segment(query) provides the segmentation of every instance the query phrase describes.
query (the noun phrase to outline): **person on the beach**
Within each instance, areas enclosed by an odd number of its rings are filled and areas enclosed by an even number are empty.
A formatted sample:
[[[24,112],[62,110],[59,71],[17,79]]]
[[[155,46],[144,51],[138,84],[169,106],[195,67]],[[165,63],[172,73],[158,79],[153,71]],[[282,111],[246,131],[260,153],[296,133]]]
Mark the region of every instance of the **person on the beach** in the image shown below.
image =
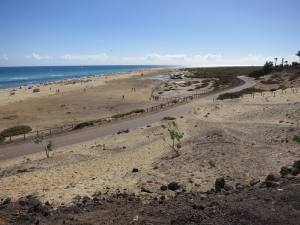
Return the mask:
[[[122,96],[122,101],[125,101],[125,95]]]

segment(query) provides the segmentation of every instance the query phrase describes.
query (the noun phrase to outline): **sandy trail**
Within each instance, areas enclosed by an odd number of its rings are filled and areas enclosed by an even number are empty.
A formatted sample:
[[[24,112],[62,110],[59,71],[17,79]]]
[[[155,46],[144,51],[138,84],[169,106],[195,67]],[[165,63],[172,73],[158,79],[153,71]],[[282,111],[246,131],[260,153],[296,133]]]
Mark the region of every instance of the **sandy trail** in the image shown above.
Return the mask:
[[[56,148],[61,147],[72,145],[78,143],[84,142],[116,133],[120,131],[133,129],[157,122],[167,116],[176,116],[181,115],[186,113],[192,109],[192,105],[190,102],[189,104],[181,105],[166,110],[151,114],[142,117],[134,118],[129,120],[123,121],[110,125],[103,127],[96,127],[90,128],[75,132],[71,132],[66,134],[53,137],[51,139],[55,145]],[[0,161],[7,160],[26,155],[36,153],[42,151],[41,146],[36,145],[30,142],[25,143],[8,145],[4,146],[0,149]],[[243,76],[238,77],[244,82],[242,85],[229,89],[218,92],[210,95],[206,95],[203,99],[210,100],[216,99],[219,95],[230,92],[234,92],[242,90],[251,87],[255,85],[255,81],[250,78]]]

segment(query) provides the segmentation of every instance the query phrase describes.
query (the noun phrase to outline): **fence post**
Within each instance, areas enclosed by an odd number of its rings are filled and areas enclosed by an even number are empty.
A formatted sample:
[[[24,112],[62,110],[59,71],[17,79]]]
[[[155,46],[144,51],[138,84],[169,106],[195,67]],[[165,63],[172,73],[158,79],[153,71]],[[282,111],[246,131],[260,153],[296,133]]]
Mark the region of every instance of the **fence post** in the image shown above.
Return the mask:
[[[24,133],[23,139],[25,140],[26,138],[26,134]]]

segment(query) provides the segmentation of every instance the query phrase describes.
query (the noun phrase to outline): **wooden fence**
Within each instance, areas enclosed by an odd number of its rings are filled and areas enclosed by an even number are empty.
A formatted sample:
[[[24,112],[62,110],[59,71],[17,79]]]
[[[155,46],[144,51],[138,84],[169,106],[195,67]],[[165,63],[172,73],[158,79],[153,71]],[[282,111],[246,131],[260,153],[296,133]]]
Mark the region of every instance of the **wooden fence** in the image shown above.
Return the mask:
[[[123,114],[126,116],[115,117],[109,117],[91,121],[86,121],[87,123],[92,122],[93,126],[98,125],[98,126],[105,125],[118,121],[135,117],[143,115],[149,113],[155,112],[166,109],[179,104],[183,104],[199,98],[204,94],[209,93],[206,91],[183,97],[160,97],[152,101],[162,101],[162,103],[160,104],[143,109],[143,112],[127,114]],[[4,143],[9,143],[26,140],[28,139],[32,139],[36,137],[47,137],[68,132],[73,131],[76,125],[86,122],[79,122],[77,123],[72,123],[57,127],[50,128],[39,130],[32,131],[28,133],[19,135],[13,136],[8,137]],[[153,100],[155,98],[152,96]]]
[[[138,113],[124,114],[126,116],[121,116],[116,118],[112,117],[104,118],[96,120],[90,121],[86,121],[87,123],[92,122],[93,126],[98,125],[98,126],[105,125],[118,121],[135,117],[143,115],[149,113],[155,112],[166,109],[179,104],[184,104],[190,102],[195,99],[197,99],[208,93],[208,91],[202,91],[189,96],[181,97],[165,97],[159,96],[156,101],[162,101],[162,103],[154,106],[149,107]],[[33,131],[26,134],[8,137],[6,142],[13,142],[20,141],[36,137],[47,137],[52,135],[65,133],[74,130],[75,126],[85,122],[80,122],[78,123],[72,123],[57,127],[40,130]],[[253,98],[257,95],[263,96],[267,97],[267,93],[270,93],[270,97],[272,96],[274,97],[279,94],[287,94],[288,89],[279,92],[267,92],[253,93],[249,95]],[[297,88],[290,88],[291,92],[295,94],[299,93]],[[154,95],[151,96],[154,98]],[[298,121],[297,126],[298,128]]]

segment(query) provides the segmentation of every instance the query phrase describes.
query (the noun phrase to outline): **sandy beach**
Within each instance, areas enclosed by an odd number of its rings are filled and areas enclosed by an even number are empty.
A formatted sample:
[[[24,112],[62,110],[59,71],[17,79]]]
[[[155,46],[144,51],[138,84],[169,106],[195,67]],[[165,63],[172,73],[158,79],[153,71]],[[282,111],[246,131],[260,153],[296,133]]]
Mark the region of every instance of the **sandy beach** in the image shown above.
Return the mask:
[[[32,87],[24,86],[21,88],[0,89],[0,130],[13,126],[20,125],[26,125],[31,126],[34,130],[58,126],[72,122],[85,121],[109,116],[120,113],[124,113],[135,109],[147,107],[153,104],[149,99],[152,91],[160,82],[159,80],[145,79],[140,78],[156,76],[169,72],[173,69],[163,68],[165,69],[152,69],[127,73],[123,73],[106,76],[96,76],[79,78],[43,84],[33,85]],[[39,92],[33,93],[34,89],[39,89]]]

